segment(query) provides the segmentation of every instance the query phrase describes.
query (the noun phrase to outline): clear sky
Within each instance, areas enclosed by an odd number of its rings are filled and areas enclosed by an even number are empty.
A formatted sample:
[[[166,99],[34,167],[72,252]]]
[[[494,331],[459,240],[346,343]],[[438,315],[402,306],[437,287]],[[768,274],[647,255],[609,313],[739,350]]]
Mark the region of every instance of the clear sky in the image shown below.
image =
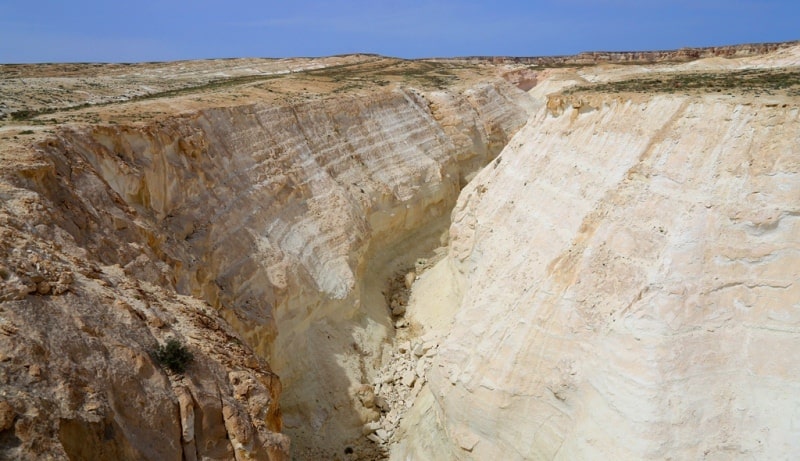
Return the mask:
[[[170,0],[0,0],[0,63],[39,62],[131,62],[226,57],[265,57],[318,56],[362,52],[407,58],[476,55],[503,55],[526,56],[573,54],[581,51],[666,49],[757,42],[800,40],[800,0],[502,0],[486,1],[358,0],[344,1]]]

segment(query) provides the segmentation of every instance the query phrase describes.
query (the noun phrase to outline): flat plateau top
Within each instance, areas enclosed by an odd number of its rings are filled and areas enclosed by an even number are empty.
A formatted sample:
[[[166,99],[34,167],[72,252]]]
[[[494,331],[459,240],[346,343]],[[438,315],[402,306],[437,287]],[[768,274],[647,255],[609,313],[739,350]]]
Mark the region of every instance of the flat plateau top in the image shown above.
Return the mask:
[[[680,61],[683,51],[657,53],[657,63],[647,54],[648,62],[620,62],[598,54],[596,63],[586,62],[586,56],[578,55],[583,60],[553,62],[551,68],[524,58],[479,58],[408,60],[363,54],[315,58],[270,59],[252,58],[121,64],[0,64],[0,152],[8,152],[38,142],[64,125],[146,123],[207,108],[259,103],[289,104],[343,96],[362,95],[399,87],[412,87],[424,91],[449,90],[460,91],[481,81],[503,77],[515,83],[526,82],[534,98],[558,93],[571,100],[626,99],[638,100],[655,94],[698,95],[740,100],[744,103],[784,104],[796,106],[800,92],[800,43],[786,43],[761,49],[753,46],[732,49],[725,57],[716,56]]]

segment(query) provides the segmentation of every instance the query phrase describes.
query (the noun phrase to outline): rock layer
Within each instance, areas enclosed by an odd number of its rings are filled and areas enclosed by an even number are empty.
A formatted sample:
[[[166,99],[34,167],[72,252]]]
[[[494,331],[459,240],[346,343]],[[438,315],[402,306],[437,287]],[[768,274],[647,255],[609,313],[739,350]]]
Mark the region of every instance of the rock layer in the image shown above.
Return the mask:
[[[429,428],[437,435],[409,433],[405,446],[394,454],[399,459],[494,459],[501,455],[507,459],[787,459],[799,450],[796,401],[800,386],[793,372],[800,364],[794,351],[800,346],[800,284],[800,208],[800,111],[795,98],[780,103],[702,95],[641,98],[599,97],[592,103],[567,104],[555,114],[544,106],[512,140],[493,166],[485,168],[463,192],[453,215],[449,259],[461,298],[453,326],[428,374],[432,398],[423,399],[410,426]]]
[[[644,51],[596,51],[582,52],[574,55],[556,56],[510,57],[497,56],[493,57],[487,56],[470,57],[464,58],[469,60],[490,61],[497,63],[522,63],[545,67],[582,66],[610,63],[633,64],[648,64],[670,62],[686,62],[700,59],[713,58],[738,58],[763,55],[798,46],[798,41],[790,42],[758,43],[697,48],[689,47],[672,50]]]
[[[230,80],[202,79],[202,91],[175,83],[184,96],[117,105],[103,89],[93,101],[109,105],[61,112],[16,113],[28,125],[2,121],[0,135],[0,457],[72,459],[288,459],[290,434],[296,459],[380,459],[388,448],[397,459],[493,459],[788,458],[796,451],[794,350],[797,346],[798,209],[798,106],[792,72],[750,75],[759,93],[713,94],[710,88],[661,95],[576,93],[545,97],[564,86],[692,69],[796,66],[799,48],[782,46],[774,55],[737,63],[711,61],[657,68],[632,66],[535,73],[530,69],[361,57],[282,80],[275,74],[255,76],[246,68]],[[183,375],[159,365],[155,349],[175,338],[195,356]],[[64,126],[40,144],[24,149],[26,135],[41,140],[54,114],[72,120],[115,120],[105,124]],[[447,242],[441,235],[457,196],[447,258],[429,268],[416,257]],[[529,97],[507,82],[486,77],[496,71],[523,88],[535,85]],[[527,119],[527,126],[495,157]]]
[[[379,302],[381,274],[370,261],[397,258],[390,244],[417,238],[446,227],[446,218],[468,176],[494,157],[529,116],[527,95],[501,79],[455,92],[400,88],[350,94],[307,102],[245,105],[204,109],[142,125],[102,125],[64,128],[6,175],[8,195],[21,197],[3,207],[16,213],[5,248],[19,257],[3,275],[10,343],[2,348],[15,365],[5,371],[10,391],[21,393],[9,400],[14,428],[9,434],[23,453],[44,437],[51,456],[168,459],[178,457],[283,459],[289,451],[276,400],[281,386],[264,359],[281,375],[284,386],[282,405],[296,455],[302,459],[339,454],[348,439],[362,440],[361,427],[378,415],[360,402],[354,390],[371,379],[369,372],[381,358],[381,343],[394,334],[389,311]],[[159,372],[147,352],[173,335],[187,344],[197,359],[184,378]],[[42,264],[23,271],[27,239],[40,247]],[[26,365],[75,349],[32,378]],[[50,387],[33,396],[18,389],[32,379],[44,380]],[[97,395],[97,403],[82,411],[83,393]],[[38,311],[56,311],[47,323],[32,314]],[[366,289],[367,269],[375,273]]]
[[[47,202],[40,197],[3,188],[7,200],[2,218],[3,301],[0,308],[0,457],[7,459],[288,459],[289,440],[279,433],[281,424],[278,402],[280,383],[264,361],[258,358],[208,305],[149,283],[129,277],[119,265],[100,265],[62,229],[54,225]],[[195,357],[183,376],[162,369],[150,353],[170,338],[179,340]]]

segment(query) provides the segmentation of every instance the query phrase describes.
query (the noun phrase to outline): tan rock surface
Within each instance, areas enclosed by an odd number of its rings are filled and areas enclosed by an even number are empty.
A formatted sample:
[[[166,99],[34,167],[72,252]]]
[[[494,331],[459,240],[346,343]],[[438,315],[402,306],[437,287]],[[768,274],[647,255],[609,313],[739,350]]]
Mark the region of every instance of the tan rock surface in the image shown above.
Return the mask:
[[[354,391],[369,380],[394,329],[379,292],[389,272],[385,262],[411,257],[391,246],[414,248],[446,227],[448,213],[469,176],[495,156],[528,117],[529,98],[502,78],[483,79],[481,72],[365,56],[360,75],[340,68],[293,74],[263,82],[227,81],[222,92],[204,87],[173,96],[42,114],[30,120],[6,121],[3,155],[3,251],[7,254],[1,294],[10,339],[0,349],[8,358],[3,363],[12,410],[14,455],[30,454],[35,448],[56,457],[186,459],[283,459],[288,453],[288,439],[279,433],[284,419],[299,459],[329,458],[341,454],[349,441],[363,444],[362,424],[379,416]],[[186,343],[197,359],[183,378],[164,374],[147,353],[172,336]],[[115,124],[64,124],[51,136],[37,123],[52,118],[115,120]],[[263,359],[267,359],[283,380],[282,417],[276,401],[282,387]],[[387,84],[371,82],[373,65],[386,74]],[[91,387],[92,413],[80,412]],[[294,94],[303,84],[313,89],[305,97]],[[33,395],[29,380],[44,383]],[[249,94],[247,103],[236,102],[241,91]],[[166,112],[149,119],[154,107]]]
[[[798,109],[794,71],[798,54],[796,46],[780,45],[772,55],[731,60],[716,56],[695,65],[604,66],[545,70],[483,60],[411,61],[361,55],[311,60],[246,60],[107,66],[0,66],[5,117],[0,126],[0,457],[31,459],[289,459],[307,459],[381,459],[388,454],[415,459],[784,458],[797,451],[794,409],[797,289]],[[152,352],[171,337],[185,344],[195,357],[182,377],[157,365]],[[717,94],[708,83],[742,77],[756,90]],[[688,71],[704,81],[697,89],[675,92],[668,84]],[[655,76],[667,82],[650,93],[638,91],[636,79]],[[564,89],[592,83],[628,85],[613,94],[593,88]],[[447,258],[440,260],[443,236],[456,200]],[[720,50],[737,57],[759,51]]]
[[[797,399],[800,338],[800,239],[800,104],[797,95],[708,94],[612,95],[586,92],[565,99],[555,112],[544,106],[462,193],[454,211],[448,263],[459,287],[453,323],[428,374],[430,396],[425,391],[407,418],[404,443],[392,453],[399,459],[791,459],[798,450]]]

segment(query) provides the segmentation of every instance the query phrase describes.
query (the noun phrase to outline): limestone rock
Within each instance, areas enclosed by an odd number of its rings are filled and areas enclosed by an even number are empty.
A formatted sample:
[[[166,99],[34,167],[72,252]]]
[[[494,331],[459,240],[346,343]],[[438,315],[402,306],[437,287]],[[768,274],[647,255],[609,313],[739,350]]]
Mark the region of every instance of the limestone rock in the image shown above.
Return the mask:
[[[247,348],[217,312],[198,299],[177,295],[171,285],[159,286],[128,276],[120,265],[102,265],[80,245],[102,250],[86,240],[102,236],[102,221],[93,221],[103,214],[73,199],[84,184],[68,189],[67,184],[43,178],[57,175],[52,164],[30,173],[31,163],[10,164],[4,159],[0,166],[0,189],[5,198],[0,207],[0,253],[5,264],[0,272],[0,372],[3,394],[0,406],[0,426],[6,443],[0,444],[0,459],[194,459],[212,456],[234,456],[234,448],[226,436],[219,399],[228,399],[241,416],[241,425],[259,428],[242,453],[255,459],[288,459],[288,443],[280,432],[277,377]],[[177,336],[192,352],[195,359],[182,377],[153,361],[155,346]],[[228,370],[239,370],[267,383],[267,401],[252,393],[233,399],[234,388],[227,382]],[[52,196],[71,204],[58,209],[47,199]],[[125,245],[115,245],[117,253],[104,253],[125,259]],[[71,180],[86,180],[76,173]],[[24,159],[24,151],[13,153]]]
[[[559,114],[542,108],[501,154],[502,164],[487,167],[464,189],[453,214],[449,260],[461,294],[452,326],[428,375],[432,404],[411,426],[436,427],[435,435],[407,432],[408,456],[417,459],[451,459],[703,459],[789,459],[800,449],[795,403],[800,356],[787,352],[800,349],[800,319],[797,308],[800,291],[800,223],[797,204],[800,197],[800,122],[796,96],[773,104],[749,96],[663,95],[634,98],[597,95],[589,111],[567,104]]]
[[[375,395],[373,390],[371,386],[367,385],[363,385],[358,389],[357,393],[357,397],[366,408],[371,408],[375,407]]]
[[[411,271],[406,274],[404,278],[404,281],[406,289],[411,289],[412,286],[417,276],[416,272]]]
[[[286,441],[277,433],[283,429],[296,438],[299,453],[315,444],[338,446],[360,433],[364,421],[375,414],[348,390],[367,380],[359,363],[365,355],[376,355],[393,328],[390,319],[364,328],[355,318],[372,309],[386,311],[379,303],[360,304],[372,294],[361,292],[369,254],[426,223],[444,222],[466,178],[489,160],[524,123],[531,107],[527,95],[501,79],[467,83],[463,89],[431,92],[401,85],[374,89],[367,94],[331,94],[323,99],[191,105],[175,103],[186,110],[142,123],[64,125],[36,145],[2,152],[0,247],[2,263],[0,300],[12,302],[14,315],[3,315],[7,328],[20,330],[0,350],[26,363],[40,363],[29,354],[54,355],[55,348],[92,351],[41,368],[39,377],[26,372],[26,379],[43,383],[75,380],[77,387],[63,386],[63,392],[81,394],[82,381],[97,388],[102,416],[93,420],[66,409],[47,424],[34,424],[55,449],[87,455],[77,439],[96,436],[115,424],[118,444],[90,454],[135,453],[142,447],[127,445],[129,440],[149,440],[155,452],[141,456],[172,459],[183,443],[193,442],[200,459],[206,450],[261,458],[286,456]],[[170,384],[179,376],[165,375],[148,359],[148,352],[170,334],[185,339],[198,361],[192,366],[209,374],[201,383],[186,388],[194,403],[180,403]],[[146,401],[140,416],[116,417],[132,398]],[[276,398],[282,387],[263,358],[282,375],[285,386],[282,424]],[[96,370],[127,370],[99,385]],[[62,444],[56,436],[56,418],[68,418]],[[51,311],[48,322],[33,323],[30,312]],[[145,427],[162,427],[157,434],[140,434]],[[20,444],[24,451],[34,443],[31,437]],[[32,405],[38,408],[51,404],[38,399]],[[353,410],[356,403],[372,413]],[[395,310],[401,316],[406,299]],[[107,344],[118,344],[112,356]],[[28,381],[12,384],[24,388]]]
[[[405,353],[409,351],[411,347],[409,342],[407,341],[402,341],[397,347],[397,351],[404,354]]]
[[[406,311],[406,306],[401,304],[397,304],[393,306],[391,311],[392,315],[397,316],[402,316]]]
[[[40,123],[3,125],[8,132],[33,131],[29,142],[4,135],[0,141],[0,427],[0,459],[289,459],[291,434],[296,458],[330,459],[335,455],[318,447],[374,448],[377,459],[405,433],[412,459],[610,459],[789,458],[798,451],[794,408],[796,389],[797,350],[798,116],[796,95],[549,95],[551,90],[579,82],[604,82],[643,70],[635,66],[568,69],[559,85],[540,85],[549,75],[527,69],[501,73],[532,93],[484,73],[446,89],[399,82],[341,94],[329,89],[309,96],[294,90],[313,75],[287,78],[282,95],[269,97],[275,77],[299,68],[367,62],[369,69],[415,64],[377,57],[354,56],[314,60],[180,63],[188,69],[209,68],[194,82],[202,87],[229,71],[247,82],[228,81],[217,91],[121,104],[114,101],[148,93],[125,81],[125,94],[99,95],[96,83],[139,78],[126,73],[98,77],[75,91],[58,91],[57,107],[99,102],[104,105],[54,114],[73,120],[46,132]],[[447,330],[392,350],[384,345],[395,335],[405,341],[419,331],[408,292],[426,284],[432,261],[410,251],[437,246],[452,215],[450,245],[444,265],[455,300]],[[746,54],[753,50],[728,48],[698,52],[586,54],[560,63],[583,64]],[[151,353],[168,338],[179,338],[195,359],[183,374],[162,368]],[[156,76],[154,91],[186,90],[186,73],[172,79]],[[7,87],[13,76],[2,81],[3,111],[28,107]],[[798,47],[777,46],[781,65],[797,66]],[[19,94],[53,93],[53,79],[45,76]],[[410,414],[418,430],[412,434],[400,424]],[[777,66],[766,58],[751,61],[751,67]]]
[[[369,422],[363,426],[363,428],[362,432],[364,435],[368,435],[373,433],[382,427],[380,423],[378,422]]]
[[[417,377],[422,378],[426,375],[425,374],[427,368],[429,364],[424,360],[421,360],[417,362],[415,369],[415,372],[417,376]]]
[[[0,402],[0,432],[5,431],[9,429],[13,426],[14,421],[16,417],[16,413],[9,403],[4,400]]]
[[[374,434],[376,436],[380,439],[381,442],[385,442],[390,439],[389,438],[390,436],[389,432],[383,429],[377,429]]]
[[[383,411],[389,411],[391,407],[389,405],[385,398],[382,396],[376,396],[375,399],[375,405]]]
[[[410,370],[404,373],[402,377],[401,382],[405,387],[411,387],[414,383],[415,382],[417,377],[415,372]]]

